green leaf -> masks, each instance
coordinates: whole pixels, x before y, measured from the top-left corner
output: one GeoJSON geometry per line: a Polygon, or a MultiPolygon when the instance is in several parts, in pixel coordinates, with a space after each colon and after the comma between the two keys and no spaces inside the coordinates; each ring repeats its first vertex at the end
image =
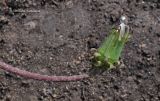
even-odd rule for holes
{"type": "Polygon", "coordinates": [[[119,40],[120,34],[117,30],[113,29],[112,29],[111,33],[109,35],[104,41],[103,43],[99,48],[95,56],[97,62],[95,63],[99,63],[100,66],[109,66],[105,64],[113,65],[118,62],[121,55],[121,53],[127,40],[128,40],[129,34],[130,33],[125,33],[125,35],[120,39],[122,40],[119,40]]]}

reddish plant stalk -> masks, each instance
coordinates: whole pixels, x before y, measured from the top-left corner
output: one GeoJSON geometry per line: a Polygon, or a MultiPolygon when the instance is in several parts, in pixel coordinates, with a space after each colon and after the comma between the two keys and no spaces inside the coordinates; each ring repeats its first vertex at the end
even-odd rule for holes
{"type": "Polygon", "coordinates": [[[6,0],[2,0],[3,5],[6,7],[7,7],[6,0]]]}
{"type": "Polygon", "coordinates": [[[81,75],[67,76],[53,76],[43,75],[36,73],[30,72],[23,70],[21,70],[12,66],[1,61],[0,62],[0,68],[8,72],[10,72],[23,77],[33,79],[47,81],[58,81],[56,82],[65,81],[75,81],[80,80],[86,78],[90,77],[87,75],[81,75]]]}

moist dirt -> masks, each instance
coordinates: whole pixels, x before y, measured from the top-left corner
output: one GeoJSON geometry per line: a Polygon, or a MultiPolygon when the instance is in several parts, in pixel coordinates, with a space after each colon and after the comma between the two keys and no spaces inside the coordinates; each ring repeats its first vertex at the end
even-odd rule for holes
{"type": "Polygon", "coordinates": [[[68,76],[72,75],[87,74],[91,77],[84,80],[73,82],[47,82],[28,79],[0,70],[0,101],[160,101],[160,0],[4,0],[0,0],[0,60],[21,69],[46,75],[68,76]],[[120,15],[124,15],[128,17],[128,24],[130,27],[130,32],[132,35],[125,47],[122,54],[120,67],[110,70],[96,68],[92,66],[91,57],[93,48],[97,49],[109,33],[113,27],[118,27],[120,15]]]}

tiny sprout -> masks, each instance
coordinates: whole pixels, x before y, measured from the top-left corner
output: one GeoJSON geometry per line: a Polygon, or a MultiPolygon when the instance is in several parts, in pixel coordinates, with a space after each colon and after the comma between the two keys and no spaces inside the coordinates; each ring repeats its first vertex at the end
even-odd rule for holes
{"type": "Polygon", "coordinates": [[[127,20],[125,16],[122,16],[120,19],[120,24],[118,29],[112,29],[112,30],[109,35],[105,40],[103,44],[99,47],[97,52],[94,55],[95,66],[101,67],[102,66],[103,66],[111,68],[115,66],[115,64],[118,64],[119,63],[119,59],[121,55],[122,50],[129,37],[129,26],[127,24],[127,20]]]}

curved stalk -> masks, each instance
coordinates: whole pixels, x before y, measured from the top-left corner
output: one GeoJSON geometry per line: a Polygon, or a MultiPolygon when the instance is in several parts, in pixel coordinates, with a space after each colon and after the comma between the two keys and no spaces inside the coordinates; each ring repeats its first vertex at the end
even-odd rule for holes
{"type": "Polygon", "coordinates": [[[43,75],[36,73],[30,72],[23,70],[21,70],[12,66],[1,61],[0,62],[0,69],[2,69],[8,72],[13,73],[20,76],[27,78],[39,80],[48,81],[55,81],[59,82],[64,81],[75,81],[79,80],[90,77],[87,75],[81,75],[67,76],[53,76],[43,75]]]}

